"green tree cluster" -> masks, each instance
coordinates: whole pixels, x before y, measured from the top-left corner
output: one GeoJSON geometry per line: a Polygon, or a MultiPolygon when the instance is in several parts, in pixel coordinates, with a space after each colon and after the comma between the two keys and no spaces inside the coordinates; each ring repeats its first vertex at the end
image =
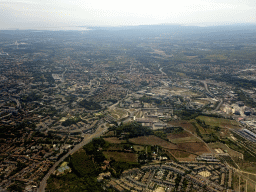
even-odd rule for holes
{"type": "Polygon", "coordinates": [[[121,136],[122,133],[126,133],[125,136],[129,138],[141,136],[148,135],[152,135],[153,133],[153,132],[150,128],[143,126],[140,124],[136,122],[132,122],[125,124],[121,124],[121,125],[117,127],[113,127],[109,129],[115,131],[117,136],[121,136]]]}
{"type": "Polygon", "coordinates": [[[78,104],[86,109],[91,110],[97,110],[101,109],[101,106],[98,104],[92,101],[88,101],[85,99],[81,101],[78,103],[78,104]]]}

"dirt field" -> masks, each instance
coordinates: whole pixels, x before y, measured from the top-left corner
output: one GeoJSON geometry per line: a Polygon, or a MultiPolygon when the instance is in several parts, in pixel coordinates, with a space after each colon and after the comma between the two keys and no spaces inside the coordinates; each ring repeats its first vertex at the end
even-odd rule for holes
{"type": "Polygon", "coordinates": [[[190,142],[188,143],[195,142],[200,142],[202,141],[194,136],[190,136],[192,137],[185,137],[173,139],[170,140],[171,142],[176,144],[181,143],[185,143],[190,142]]]}
{"type": "Polygon", "coordinates": [[[188,142],[186,143],[182,143],[178,144],[178,149],[185,150],[189,152],[194,153],[199,155],[205,153],[210,153],[210,152],[205,144],[201,142],[188,142]]]}
{"type": "Polygon", "coordinates": [[[175,126],[179,126],[192,132],[193,133],[197,132],[196,131],[196,130],[193,125],[189,122],[185,120],[180,120],[182,121],[172,121],[168,123],[175,126]]]}
{"type": "Polygon", "coordinates": [[[143,136],[135,138],[129,139],[130,142],[141,145],[157,145],[167,149],[176,149],[177,147],[177,146],[160,138],[153,135],[149,135],[151,136],[143,136]]]}
{"type": "Polygon", "coordinates": [[[168,139],[173,139],[182,138],[194,136],[189,133],[185,131],[184,131],[180,133],[168,133],[167,136],[168,139]]]}
{"type": "Polygon", "coordinates": [[[125,117],[127,114],[127,112],[125,110],[118,108],[115,109],[110,111],[111,115],[118,119],[125,117]]]}
{"type": "Polygon", "coordinates": [[[116,137],[107,137],[109,138],[104,138],[104,140],[110,143],[115,143],[119,144],[122,143],[126,143],[126,141],[124,140],[120,140],[116,137]]]}
{"type": "Polygon", "coordinates": [[[196,157],[196,155],[192,154],[191,154],[187,152],[176,150],[168,150],[168,152],[172,154],[177,160],[182,161],[194,161],[196,157]]]}
{"type": "Polygon", "coordinates": [[[200,139],[199,139],[188,132],[186,131],[184,131],[180,133],[168,133],[167,135],[167,139],[168,139],[173,143],[177,143],[192,142],[196,142],[196,141],[200,142],[200,139]]]}
{"type": "Polygon", "coordinates": [[[111,156],[114,160],[118,161],[122,161],[125,162],[123,161],[132,162],[138,162],[137,154],[131,153],[120,152],[116,152],[104,151],[103,153],[108,160],[110,160],[111,156]]]}

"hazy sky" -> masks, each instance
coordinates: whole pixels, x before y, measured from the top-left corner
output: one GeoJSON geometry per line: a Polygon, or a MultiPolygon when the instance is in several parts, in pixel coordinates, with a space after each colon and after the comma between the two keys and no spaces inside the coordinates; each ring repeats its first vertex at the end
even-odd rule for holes
{"type": "Polygon", "coordinates": [[[170,0],[154,0],[156,1],[147,0],[71,0],[0,0],[0,29],[13,29],[17,28],[22,29],[33,29],[37,28],[54,27],[75,26],[80,25],[109,25],[113,26],[122,25],[135,25],[154,24],[173,23],[190,25],[195,24],[222,24],[245,23],[252,23],[256,24],[256,0],[170,0]]]}

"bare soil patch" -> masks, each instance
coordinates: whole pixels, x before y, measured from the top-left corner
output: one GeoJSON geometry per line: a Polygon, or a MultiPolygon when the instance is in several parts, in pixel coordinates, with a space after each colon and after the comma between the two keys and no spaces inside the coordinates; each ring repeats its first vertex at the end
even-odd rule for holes
{"type": "Polygon", "coordinates": [[[193,135],[185,131],[184,131],[180,133],[168,133],[167,136],[168,139],[174,139],[188,137],[194,136],[193,135]]]}
{"type": "Polygon", "coordinates": [[[178,126],[188,130],[189,131],[193,132],[192,133],[196,132],[196,130],[194,126],[189,122],[185,120],[181,120],[177,121],[171,121],[168,123],[174,126],[178,126]]]}
{"type": "Polygon", "coordinates": [[[197,154],[210,153],[210,152],[205,144],[206,143],[200,142],[188,142],[186,143],[180,143],[176,145],[178,145],[178,149],[185,150],[189,152],[197,154]]]}
{"type": "Polygon", "coordinates": [[[176,149],[177,147],[177,146],[171,143],[160,138],[153,135],[148,135],[150,136],[143,136],[135,138],[129,139],[130,142],[141,145],[157,145],[167,149],[176,149]]]}

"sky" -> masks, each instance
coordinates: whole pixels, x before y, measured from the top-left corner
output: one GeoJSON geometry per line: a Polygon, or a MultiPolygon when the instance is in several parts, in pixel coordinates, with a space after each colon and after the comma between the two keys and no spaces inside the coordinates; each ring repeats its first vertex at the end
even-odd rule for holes
{"type": "Polygon", "coordinates": [[[80,26],[113,26],[142,25],[165,24],[198,25],[217,25],[241,23],[251,23],[256,24],[256,0],[169,0],[110,0],[0,0],[0,29],[35,29],[46,28],[50,29],[80,26]]]}

